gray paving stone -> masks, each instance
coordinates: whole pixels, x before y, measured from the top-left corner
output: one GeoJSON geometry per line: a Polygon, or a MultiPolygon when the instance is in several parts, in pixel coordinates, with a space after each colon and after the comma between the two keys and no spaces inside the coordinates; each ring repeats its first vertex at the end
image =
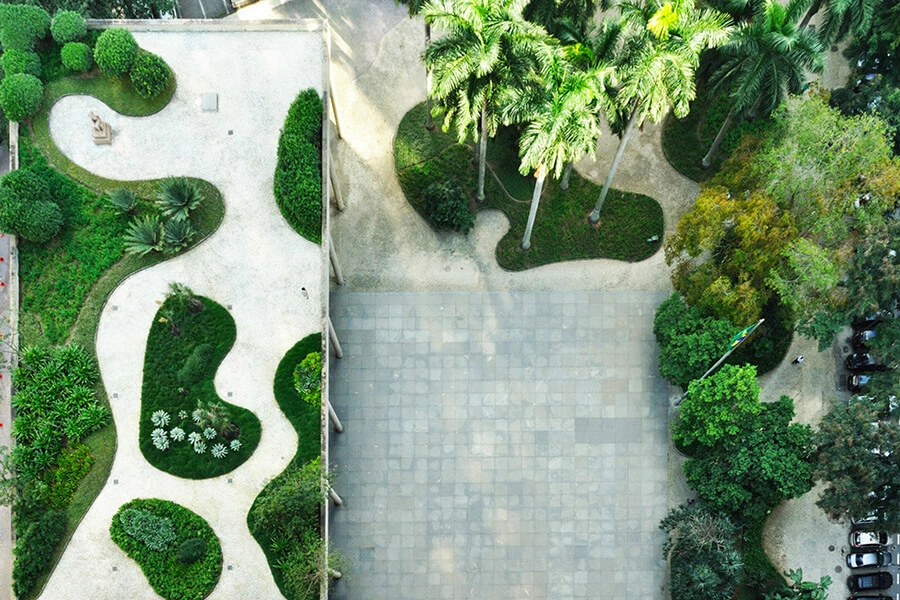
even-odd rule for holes
{"type": "Polygon", "coordinates": [[[332,512],[332,545],[350,561],[348,576],[336,583],[335,599],[500,600],[520,598],[558,600],[662,597],[664,566],[659,557],[662,538],[657,526],[666,509],[667,413],[666,385],[656,376],[656,351],[652,333],[653,310],[666,295],[652,292],[546,292],[444,293],[333,293],[332,314],[346,357],[332,362],[331,399],[344,422],[345,433],[332,436],[332,456],[344,505],[332,512]]]}

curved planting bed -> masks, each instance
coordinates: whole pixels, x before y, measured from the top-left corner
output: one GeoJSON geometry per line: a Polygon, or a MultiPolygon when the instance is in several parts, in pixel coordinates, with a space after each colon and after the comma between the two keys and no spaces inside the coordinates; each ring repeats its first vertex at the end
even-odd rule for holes
{"type": "Polygon", "coordinates": [[[114,516],[110,528],[111,539],[131,558],[138,563],[155,592],[167,600],[200,600],[208,596],[218,583],[222,565],[222,553],[219,541],[214,532],[205,519],[185,507],[169,501],[157,499],[135,499],[123,505],[114,516]]]}
{"type": "Polygon", "coordinates": [[[168,473],[185,478],[200,479],[218,476],[235,469],[246,461],[258,445],[261,432],[259,420],[251,411],[224,401],[216,393],[213,381],[219,365],[234,343],[236,332],[234,321],[226,309],[214,301],[193,294],[184,286],[173,285],[173,292],[161,306],[155,317],[149,333],[145,355],[140,424],[140,448],[146,459],[154,466],[168,473]]]}
{"type": "MultiPolygon", "coordinates": [[[[556,181],[547,181],[533,230],[531,250],[524,252],[519,249],[528,217],[533,179],[518,175],[518,161],[515,136],[508,131],[488,141],[488,171],[485,183],[485,201],[477,206],[470,201],[472,211],[488,208],[501,210],[510,220],[510,229],[498,244],[496,251],[497,262],[504,268],[517,271],[561,261],[597,258],[611,258],[626,261],[640,261],[653,255],[661,245],[664,224],[662,207],[653,199],[644,195],[611,189],[603,208],[600,225],[594,228],[587,224],[587,216],[596,202],[601,188],[573,172],[568,191],[562,191],[556,181]]],[[[437,129],[431,132],[424,129],[426,110],[423,102],[406,114],[400,124],[394,146],[395,165],[401,186],[410,204],[428,221],[429,217],[422,194],[430,185],[455,181],[472,197],[476,188],[477,172],[472,163],[472,148],[458,143],[452,136],[437,129]]]]}
{"type": "MultiPolygon", "coordinates": [[[[322,573],[320,558],[324,556],[324,545],[319,528],[319,507],[325,499],[320,462],[321,446],[321,406],[309,398],[305,399],[297,389],[294,371],[305,371],[300,365],[315,365],[315,354],[321,352],[321,334],[317,333],[306,337],[289,350],[277,368],[274,383],[274,393],[279,406],[298,433],[298,446],[294,458],[287,468],[267,485],[257,497],[248,514],[248,525],[252,534],[265,553],[275,580],[283,595],[290,600],[311,600],[318,597],[322,573]]],[[[311,389],[321,382],[320,375],[316,383],[316,374],[306,371],[312,376],[311,389]]]]}

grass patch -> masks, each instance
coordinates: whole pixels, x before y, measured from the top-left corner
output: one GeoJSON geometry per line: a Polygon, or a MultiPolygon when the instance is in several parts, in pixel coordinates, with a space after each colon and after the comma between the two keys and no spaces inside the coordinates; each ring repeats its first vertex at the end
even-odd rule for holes
{"type": "Polygon", "coordinates": [[[129,77],[116,77],[105,74],[96,68],[84,75],[76,75],[60,78],[45,85],[44,104],[47,109],[41,112],[45,115],[49,112],[49,107],[60,98],[69,95],[89,95],[98,99],[120,114],[127,116],[148,116],[158,112],[168,105],[176,90],[176,81],[174,74],[168,84],[160,94],[151,98],[145,98],[136,92],[129,77]]]}
{"type": "Polygon", "coordinates": [[[222,554],[219,540],[206,520],[192,511],[173,502],[157,499],[135,499],[123,505],[113,518],[110,528],[111,539],[131,558],[138,563],[154,591],[167,600],[200,600],[208,596],[218,583],[222,565],[222,554]],[[170,520],[175,535],[164,550],[152,550],[140,539],[133,535],[136,526],[132,525],[130,531],[123,518],[124,511],[145,511],[154,517],[170,520]],[[179,558],[179,550],[185,542],[197,538],[204,540],[202,555],[194,562],[185,565],[179,558]]]}
{"type": "Polygon", "coordinates": [[[161,306],[150,329],[145,355],[139,438],[141,451],[150,464],[163,471],[183,478],[200,479],[218,476],[237,468],[249,458],[259,443],[261,428],[258,418],[249,410],[226,402],[218,397],[213,381],[219,365],[233,345],[236,335],[234,320],[225,308],[210,299],[198,297],[205,307],[198,312],[179,306],[171,296],[161,306]],[[170,440],[170,447],[163,451],[154,446],[150,433],[159,426],[150,421],[155,411],[165,411],[170,417],[170,422],[162,427],[167,430],[180,426],[187,434],[205,429],[194,424],[191,413],[203,403],[219,403],[229,415],[225,421],[236,425],[239,430],[240,450],[228,452],[223,458],[215,458],[211,453],[214,445],[221,444],[228,448],[233,436],[222,427],[216,427],[216,436],[202,439],[205,451],[198,454],[189,440],[170,440]],[[189,384],[179,379],[179,372],[197,347],[205,344],[211,348],[210,359],[198,368],[195,383],[189,384]]]}
{"type": "Polygon", "coordinates": [[[274,379],[274,394],[278,405],[298,434],[298,446],[293,462],[297,464],[305,464],[321,455],[321,409],[303,400],[297,392],[294,386],[293,372],[296,367],[309,353],[322,351],[320,333],[315,333],[304,338],[290,349],[279,364],[274,379]]]}
{"type": "MultiPolygon", "coordinates": [[[[500,209],[510,220],[510,230],[499,242],[496,251],[497,262],[505,269],[517,271],[561,261],[597,258],[610,258],[627,261],[640,261],[654,254],[660,248],[664,224],[662,207],[648,196],[611,189],[602,211],[600,226],[591,228],[586,219],[600,193],[600,187],[572,173],[569,191],[562,191],[554,180],[546,184],[532,234],[532,248],[525,253],[519,249],[529,212],[532,180],[517,174],[518,160],[505,137],[493,152],[495,163],[490,160],[485,185],[485,203],[472,207],[500,209]],[[527,200],[519,200],[509,195],[509,189],[526,196],[527,200]],[[657,240],[648,242],[655,235],[657,240]]],[[[477,184],[477,171],[472,164],[471,146],[457,144],[451,136],[437,130],[430,132],[424,129],[425,105],[420,104],[405,115],[399,127],[394,147],[399,180],[408,201],[423,217],[422,192],[431,183],[455,179],[472,198],[477,184]]]]}

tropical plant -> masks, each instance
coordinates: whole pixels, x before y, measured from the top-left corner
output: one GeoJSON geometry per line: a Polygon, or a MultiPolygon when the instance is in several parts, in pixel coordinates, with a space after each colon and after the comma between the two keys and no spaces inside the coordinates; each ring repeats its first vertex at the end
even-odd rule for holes
{"type": "Polygon", "coordinates": [[[620,57],[618,73],[619,88],[615,98],[618,110],[626,115],[627,122],[607,177],[595,207],[589,217],[590,223],[595,224],[600,221],[600,212],[626,147],[636,125],[647,120],[658,123],[671,110],[677,118],[686,116],[695,94],[694,76],[699,64],[700,53],[706,48],[719,46],[727,40],[730,30],[728,16],[710,9],[697,9],[693,0],[678,0],[664,3],[660,0],[641,0],[633,3],[623,3],[620,8],[623,25],[624,44],[620,57]]]}
{"type": "MultiPolygon", "coordinates": [[[[869,30],[874,14],[882,4],[882,0],[814,0],[799,26],[806,28],[811,18],[821,10],[825,9],[825,17],[821,29],[821,36],[824,42],[833,42],[842,40],[849,33],[858,36],[865,35],[869,30]]],[[[890,5],[888,1],[883,5],[890,5]]]]}
{"type": "Polygon", "coordinates": [[[10,75],[18,73],[25,73],[39,78],[41,74],[41,66],[40,59],[36,53],[32,51],[26,51],[15,49],[11,49],[3,52],[0,56],[0,65],[6,75],[10,75]]]}
{"type": "Polygon", "coordinates": [[[808,4],[807,0],[791,0],[786,6],[774,0],[765,0],[754,12],[752,20],[740,25],[720,49],[725,61],[712,77],[715,83],[713,94],[727,87],[730,107],[726,118],[708,152],[701,161],[704,168],[709,166],[735,116],[751,110],[769,114],[781,103],[786,93],[799,93],[805,83],[807,70],[818,74],[823,68],[824,46],[813,31],[796,26],[802,9],[808,4]]]}
{"type": "Polygon", "coordinates": [[[135,89],[139,95],[148,98],[154,97],[161,93],[169,83],[172,77],[171,70],[165,61],[157,55],[146,51],[141,51],[137,56],[130,71],[130,78],[135,89]]]}
{"type": "Polygon", "coordinates": [[[107,194],[105,197],[108,203],[119,212],[125,214],[134,214],[138,207],[138,199],[136,195],[132,190],[125,188],[120,188],[107,194]]]}
{"type": "Polygon", "coordinates": [[[121,76],[127,74],[137,56],[139,48],[137,43],[130,31],[119,28],[111,28],[103,31],[98,38],[94,47],[94,59],[101,71],[112,76],[121,76]]]}
{"type": "Polygon", "coordinates": [[[43,98],[43,85],[37,77],[26,73],[16,73],[4,77],[0,83],[0,106],[9,120],[20,122],[36,114],[41,106],[43,98]]]}
{"type": "Polygon", "coordinates": [[[79,42],[70,42],[65,44],[61,50],[61,60],[64,66],[69,69],[76,72],[85,72],[90,70],[93,65],[93,52],[89,45],[79,42]]]}
{"type": "Polygon", "coordinates": [[[169,439],[167,433],[165,429],[159,428],[155,428],[151,433],[151,439],[155,447],[159,450],[164,451],[168,449],[170,444],[169,439]]]}
{"type": "Polygon", "coordinates": [[[228,451],[225,445],[221,443],[217,443],[212,446],[211,451],[212,456],[218,459],[224,458],[228,453],[228,451]]]}
{"type": "Polygon", "coordinates": [[[311,352],[299,363],[295,369],[293,374],[295,389],[304,401],[316,406],[321,405],[322,363],[322,357],[320,352],[311,352]]]}
{"type": "Polygon", "coordinates": [[[807,582],[803,581],[802,569],[798,569],[783,573],[788,578],[790,582],[786,589],[777,589],[765,595],[765,600],[827,600],[827,591],[832,582],[831,576],[826,575],[821,577],[818,583],[814,582],[807,582]]]}
{"type": "Polygon", "coordinates": [[[161,247],[163,251],[168,254],[175,254],[184,250],[190,245],[196,235],[196,229],[189,220],[178,220],[173,218],[167,221],[163,226],[163,230],[161,247]]]}
{"type": "Polygon", "coordinates": [[[187,221],[192,211],[198,208],[203,200],[199,187],[194,181],[184,177],[171,177],[160,181],[156,202],[162,215],[173,221],[187,221]]]}
{"type": "Polygon", "coordinates": [[[484,199],[487,138],[495,135],[500,115],[499,97],[509,89],[523,84],[526,79],[549,61],[553,41],[542,27],[525,21],[522,12],[528,0],[431,0],[423,9],[426,22],[446,31],[443,35],[427,47],[424,56],[425,67],[433,74],[433,87],[428,91],[444,112],[444,131],[452,127],[461,143],[470,137],[478,144],[478,180],[476,197],[479,202],[484,199]]]}
{"type": "Polygon", "coordinates": [[[185,440],[185,431],[180,427],[175,427],[169,431],[169,437],[174,441],[179,442],[185,440]]]}
{"type": "Polygon", "coordinates": [[[72,10],[63,10],[56,13],[53,17],[50,27],[50,32],[54,40],[59,44],[65,44],[77,41],[85,36],[87,31],[85,19],[80,13],[72,10]]]}
{"type": "Polygon", "coordinates": [[[151,421],[155,426],[160,427],[166,427],[169,423],[171,419],[170,415],[166,411],[162,410],[157,410],[152,413],[151,417],[151,421]]]}
{"type": "Polygon", "coordinates": [[[126,252],[142,256],[154,251],[159,251],[162,235],[162,226],[159,217],[153,213],[141,216],[135,217],[129,225],[123,237],[125,250],[126,252]]]}

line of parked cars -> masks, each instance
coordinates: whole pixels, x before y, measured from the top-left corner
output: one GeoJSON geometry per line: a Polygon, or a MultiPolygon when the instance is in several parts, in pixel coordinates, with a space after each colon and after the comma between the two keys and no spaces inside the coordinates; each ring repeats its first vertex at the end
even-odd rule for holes
{"type": "Polygon", "coordinates": [[[885,317],[880,312],[870,316],[854,320],[852,324],[853,328],[853,334],[850,341],[853,351],[845,360],[845,365],[850,374],[847,380],[847,387],[851,392],[860,393],[871,380],[871,372],[886,370],[886,366],[879,361],[871,352],[869,346],[872,340],[876,339],[878,332],[878,326],[885,317]]]}
{"type": "Polygon", "coordinates": [[[884,570],[879,570],[894,564],[894,556],[887,548],[890,541],[890,535],[885,531],[853,530],[849,536],[850,551],[846,558],[847,565],[851,570],[865,569],[865,572],[855,573],[849,576],[847,582],[848,587],[852,593],[849,600],[893,600],[890,596],[881,593],[891,588],[894,583],[894,575],[884,570]]]}

